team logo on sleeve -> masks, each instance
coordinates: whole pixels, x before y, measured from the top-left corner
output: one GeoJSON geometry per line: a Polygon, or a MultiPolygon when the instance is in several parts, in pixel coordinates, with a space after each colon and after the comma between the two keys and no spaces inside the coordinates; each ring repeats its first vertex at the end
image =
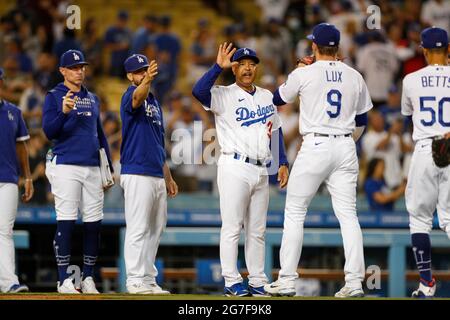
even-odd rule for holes
{"type": "Polygon", "coordinates": [[[259,105],[256,111],[250,110],[246,107],[240,107],[236,109],[236,121],[240,123],[242,127],[248,127],[256,123],[262,122],[264,125],[267,121],[267,119],[274,115],[275,111],[273,104],[263,107],[259,105]]]}

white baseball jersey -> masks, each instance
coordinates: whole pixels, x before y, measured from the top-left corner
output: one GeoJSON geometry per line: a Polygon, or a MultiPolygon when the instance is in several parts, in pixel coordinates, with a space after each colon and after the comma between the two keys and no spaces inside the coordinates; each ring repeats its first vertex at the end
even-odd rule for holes
{"type": "Polygon", "coordinates": [[[386,100],[388,96],[388,92],[399,66],[395,48],[392,44],[375,42],[373,43],[369,43],[358,51],[357,60],[357,68],[364,74],[364,78],[368,86],[371,88],[370,92],[372,100],[386,100]]]}
{"type": "Polygon", "coordinates": [[[234,83],[228,86],[214,86],[211,90],[211,107],[204,109],[214,111],[215,117],[217,134],[222,153],[230,154],[235,152],[253,159],[264,160],[270,159],[271,155],[269,147],[270,140],[269,137],[272,131],[278,130],[281,126],[281,121],[278,115],[276,106],[273,105],[272,100],[273,96],[270,91],[256,86],[256,90],[253,95],[247,92],[234,83]]]}
{"type": "Polygon", "coordinates": [[[402,114],[406,116],[412,116],[414,128],[413,133],[413,140],[415,141],[445,134],[450,131],[450,66],[434,66],[430,65],[406,76],[403,81],[402,103],[402,114]]]}
{"type": "Polygon", "coordinates": [[[289,75],[287,80],[279,89],[280,96],[285,102],[290,103],[299,95],[301,108],[300,117],[300,133],[303,135],[310,133],[332,134],[339,135],[352,133],[355,128],[355,116],[365,113],[373,107],[367,87],[361,75],[355,70],[344,63],[337,61],[328,61],[320,60],[308,66],[296,69],[289,75]]]}

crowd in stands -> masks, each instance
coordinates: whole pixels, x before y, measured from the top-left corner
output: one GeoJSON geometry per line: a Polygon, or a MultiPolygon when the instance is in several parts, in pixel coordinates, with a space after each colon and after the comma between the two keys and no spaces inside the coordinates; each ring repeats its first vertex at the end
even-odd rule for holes
{"type": "MultiPolygon", "coordinates": [[[[340,55],[344,62],[361,72],[367,84],[375,107],[369,115],[369,125],[358,145],[362,173],[360,177],[360,191],[367,194],[370,207],[376,210],[392,210],[395,201],[403,195],[413,144],[411,136],[412,126],[400,113],[401,82],[404,76],[426,66],[420,47],[420,31],[432,24],[450,31],[450,1],[440,0],[417,1],[413,0],[381,1],[359,0],[326,1],[310,0],[254,0],[261,9],[260,21],[246,20],[246,13],[236,9],[231,0],[203,0],[204,5],[217,10],[233,22],[221,30],[214,28],[209,20],[200,18],[188,41],[189,46],[182,47],[181,37],[172,31],[174,22],[171,16],[152,12],[145,15],[137,29],[133,30],[128,25],[133,18],[125,8],[117,8],[116,21],[101,35],[98,30],[102,17],[83,14],[81,30],[70,30],[65,26],[66,8],[71,1],[43,0],[17,0],[17,4],[0,17],[0,65],[4,73],[4,86],[0,88],[0,97],[18,105],[22,111],[31,133],[30,149],[31,165],[36,193],[33,199],[34,204],[45,204],[51,201],[45,176],[45,154],[49,144],[41,130],[42,107],[46,92],[63,80],[58,70],[59,56],[68,49],[82,50],[90,64],[87,70],[86,86],[100,97],[102,104],[101,117],[112,151],[117,173],[120,159],[120,118],[118,110],[121,101],[111,101],[101,94],[96,80],[100,77],[118,78],[127,83],[122,62],[132,53],[142,53],[158,62],[158,75],[152,84],[153,92],[163,105],[167,142],[167,154],[194,160],[201,156],[206,143],[202,141],[202,134],[213,126],[212,116],[193,100],[189,91],[179,87],[181,76],[191,85],[215,63],[219,41],[232,41],[236,47],[248,47],[256,50],[261,59],[258,84],[272,91],[285,81],[286,76],[295,66],[296,58],[311,54],[309,41],[305,37],[316,23],[327,22],[334,24],[341,32],[340,55]],[[369,29],[367,22],[372,12],[366,8],[376,4],[380,10],[380,29],[369,29]],[[179,128],[192,133],[189,139],[170,139],[179,128]],[[178,150],[189,150],[189,154],[180,154],[178,150]],[[201,120],[202,126],[198,128],[196,120],[201,120]],[[193,133],[200,129],[200,138],[193,133]]],[[[212,165],[193,165],[180,163],[172,159],[172,164],[182,192],[201,191],[214,191],[216,168],[212,165]]],[[[301,145],[301,138],[298,132],[298,102],[280,108],[288,159],[292,164],[301,145]]],[[[224,73],[219,81],[224,84],[231,84],[232,75],[224,73]]]]}

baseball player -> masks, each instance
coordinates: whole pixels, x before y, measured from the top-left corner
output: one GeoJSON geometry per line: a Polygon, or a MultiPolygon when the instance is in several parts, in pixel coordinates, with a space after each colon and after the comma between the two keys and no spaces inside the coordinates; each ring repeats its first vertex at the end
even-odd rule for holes
{"type": "Polygon", "coordinates": [[[48,92],[45,99],[43,111],[43,129],[48,139],[53,141],[53,147],[47,154],[46,175],[49,180],[55,200],[57,226],[54,242],[54,248],[58,270],[58,280],[57,289],[59,293],[79,294],[67,272],[71,255],[71,239],[79,209],[83,220],[83,275],[80,289],[84,293],[98,293],[93,280],[93,271],[98,254],[101,223],[103,216],[103,202],[104,196],[100,170],[99,149],[104,147],[112,169],[108,144],[102,128],[99,116],[99,99],[83,86],[85,75],[86,62],[81,51],[73,50],[68,50],[61,56],[59,70],[64,77],[64,81],[48,92]]]}
{"type": "Polygon", "coordinates": [[[271,159],[270,141],[272,136],[272,147],[279,143],[279,167],[275,167],[281,187],[287,185],[288,175],[288,165],[285,154],[280,119],[272,102],[272,93],[253,84],[257,71],[259,59],[254,51],[247,48],[233,49],[232,44],[223,43],[219,47],[216,63],[195,85],[192,94],[201,102],[205,109],[214,113],[219,144],[221,148],[221,154],[218,163],[218,186],[220,197],[220,207],[222,223],[220,238],[220,257],[223,276],[225,280],[225,295],[230,296],[265,295],[264,286],[268,281],[264,271],[264,264],[266,219],[269,197],[268,174],[268,164],[271,159]],[[242,226],[245,231],[245,253],[246,265],[249,272],[249,289],[242,284],[243,280],[237,268],[238,243],[242,226]],[[228,86],[212,86],[224,68],[232,68],[236,82],[228,86]]]}
{"type": "Polygon", "coordinates": [[[413,292],[413,297],[431,297],[435,294],[436,282],[432,276],[431,267],[431,248],[429,234],[432,228],[433,215],[436,209],[439,218],[440,226],[450,238],[450,166],[440,168],[433,162],[432,153],[432,147],[433,139],[450,133],[450,77],[449,79],[450,69],[447,58],[448,50],[448,36],[446,30],[436,27],[424,29],[421,35],[421,44],[428,66],[406,76],[403,81],[402,104],[402,114],[406,116],[412,116],[413,126],[413,139],[416,143],[410,166],[405,196],[407,209],[410,217],[410,228],[413,252],[420,275],[419,289],[413,292]]]}
{"type": "Polygon", "coordinates": [[[157,65],[154,60],[149,64],[146,56],[139,54],[134,54],[124,61],[124,65],[127,77],[131,84],[123,95],[121,102],[122,135],[121,156],[121,169],[120,184],[124,190],[126,231],[124,250],[127,279],[126,284],[128,292],[134,294],[169,294],[169,292],[159,287],[155,280],[158,272],[154,264],[161,236],[167,221],[167,194],[171,197],[175,197],[178,192],[178,188],[165,161],[164,130],[161,106],[150,91],[151,82],[157,74],[157,65]]]}
{"type": "Polygon", "coordinates": [[[359,167],[354,138],[358,140],[367,122],[367,111],[373,107],[366,84],[359,73],[336,58],[341,33],[335,26],[325,23],[314,26],[312,34],[308,38],[312,40],[312,49],[316,62],[296,69],[289,75],[286,81],[274,94],[274,105],[281,105],[293,102],[298,95],[300,102],[300,132],[303,136],[303,143],[292,168],[291,177],[288,183],[283,234],[280,253],[281,270],[277,281],[265,286],[266,291],[273,295],[291,296],[295,294],[294,282],[298,277],[297,270],[302,248],[304,222],[308,206],[322,182],[325,182],[332,197],[333,210],[340,223],[346,261],[344,266],[345,286],[334,296],[339,297],[363,297],[362,282],[365,275],[362,235],[356,212],[356,187],[359,167]]]}
{"type": "MultiPolygon", "coordinates": [[[[0,216],[0,292],[14,293],[30,291],[27,286],[19,283],[18,278],[15,273],[15,255],[13,237],[13,228],[17,212],[18,198],[19,163],[21,173],[25,179],[25,192],[22,196],[22,201],[27,202],[32,198],[34,191],[30,171],[27,144],[29,137],[27,129],[23,118],[20,109],[16,106],[4,100],[0,99],[0,201],[2,208],[0,216]]],[[[3,70],[0,68],[0,89],[3,85],[3,70]]]]}

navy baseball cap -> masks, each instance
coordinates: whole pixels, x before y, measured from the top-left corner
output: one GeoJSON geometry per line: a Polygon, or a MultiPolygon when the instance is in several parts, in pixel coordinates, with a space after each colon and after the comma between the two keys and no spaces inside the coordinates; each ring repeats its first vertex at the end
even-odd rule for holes
{"type": "Polygon", "coordinates": [[[436,27],[431,27],[422,31],[421,36],[421,46],[424,48],[430,49],[435,48],[443,48],[447,47],[449,42],[448,40],[448,36],[447,32],[443,29],[436,27]]]}
{"type": "Polygon", "coordinates": [[[71,67],[78,65],[86,65],[90,64],[86,62],[84,56],[82,52],[78,50],[68,50],[61,55],[60,60],[60,67],[70,68],[71,67]]]}
{"type": "Polygon", "coordinates": [[[257,63],[260,61],[256,54],[256,53],[254,50],[246,48],[240,48],[242,49],[238,49],[233,55],[232,58],[232,62],[240,60],[244,58],[246,58],[251,59],[257,63]]]}
{"type": "Polygon", "coordinates": [[[335,26],[328,23],[322,23],[315,26],[312,30],[312,34],[308,35],[307,39],[311,40],[318,45],[323,46],[338,46],[340,41],[340,32],[335,26]]]}
{"type": "Polygon", "coordinates": [[[140,69],[145,68],[149,66],[148,60],[146,56],[141,54],[133,54],[125,60],[124,65],[125,69],[127,73],[131,73],[140,69]]]}

